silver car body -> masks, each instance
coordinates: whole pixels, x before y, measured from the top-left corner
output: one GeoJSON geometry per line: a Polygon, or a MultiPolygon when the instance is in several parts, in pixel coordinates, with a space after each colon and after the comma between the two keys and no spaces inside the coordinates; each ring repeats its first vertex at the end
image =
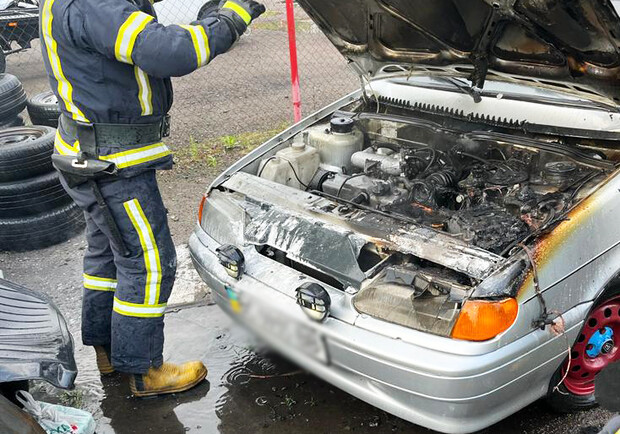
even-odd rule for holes
{"type": "MultiPolygon", "coordinates": [[[[488,427],[542,397],[554,386],[551,381],[581,331],[588,313],[604,291],[617,282],[620,269],[620,179],[617,168],[620,152],[606,148],[605,176],[583,194],[569,213],[548,232],[530,240],[530,263],[525,252],[517,249],[503,255],[461,242],[455,238],[411,224],[393,231],[371,230],[328,211],[334,199],[280,184],[255,175],[265,160],[320,121],[363,100],[398,102],[398,106],[432,111],[493,125],[528,125],[593,139],[592,150],[599,150],[596,140],[616,139],[620,128],[620,113],[605,97],[590,98],[573,90],[566,92],[546,86],[528,86],[514,77],[494,76],[479,92],[480,100],[475,103],[470,92],[437,82],[431,69],[414,74],[396,62],[389,66],[385,60],[364,81],[363,89],[339,100],[273,138],[227,169],[208,189],[202,216],[189,243],[195,267],[211,289],[218,305],[284,355],[311,372],[360,399],[416,424],[447,433],[467,433],[488,427]],[[518,301],[518,314],[511,327],[488,341],[476,342],[461,340],[385,321],[361,312],[353,305],[356,295],[369,284],[369,274],[360,270],[355,260],[367,242],[402,252],[468,276],[476,282],[471,298],[506,296],[508,283],[517,285],[509,293],[518,301]],[[297,290],[302,282],[316,282],[326,289],[332,301],[329,316],[323,323],[310,320],[296,302],[297,290]],[[345,283],[339,288],[311,273],[292,268],[260,254],[256,246],[269,244],[286,253],[308,270],[317,268],[313,258],[326,256],[320,271],[345,283]],[[245,257],[245,271],[240,279],[232,278],[221,264],[216,250],[224,244],[238,247],[245,257]],[[559,327],[536,326],[541,316],[541,296],[559,327]],[[518,277],[504,278],[518,259],[529,265],[518,277]]],[[[339,40],[334,43],[361,65],[368,65],[368,54],[339,40]]],[[[303,1],[313,15],[314,1],[303,1]]],[[[443,65],[440,76],[452,67],[443,65]]],[[[598,91],[603,96],[606,85],[599,86],[598,91]]]]}

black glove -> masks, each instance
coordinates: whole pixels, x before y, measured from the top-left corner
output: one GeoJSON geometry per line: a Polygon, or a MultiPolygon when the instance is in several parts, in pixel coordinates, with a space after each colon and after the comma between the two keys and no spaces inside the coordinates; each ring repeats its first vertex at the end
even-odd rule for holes
{"type": "Polygon", "coordinates": [[[220,7],[219,16],[227,20],[235,30],[238,36],[243,34],[251,22],[257,18],[265,12],[265,6],[253,0],[228,0],[220,7]]]}

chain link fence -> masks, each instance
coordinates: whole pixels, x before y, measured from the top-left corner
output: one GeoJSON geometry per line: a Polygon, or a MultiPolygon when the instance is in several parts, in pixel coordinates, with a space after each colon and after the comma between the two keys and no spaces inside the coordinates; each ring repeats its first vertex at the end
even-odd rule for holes
{"type": "MultiPolygon", "coordinates": [[[[192,141],[198,142],[250,132],[278,130],[293,122],[288,39],[285,0],[265,0],[267,11],[228,53],[215,59],[210,65],[188,76],[174,79],[175,103],[172,110],[173,130],[169,142],[175,149],[192,141]]],[[[357,87],[358,82],[342,57],[300,7],[296,5],[297,38],[303,114],[307,115],[357,87]]],[[[49,86],[42,61],[39,40],[35,39],[31,48],[7,56],[7,72],[17,76],[22,82],[29,96],[48,90],[49,86]]],[[[205,0],[165,0],[155,5],[162,24],[186,24],[196,19],[205,0]]],[[[14,28],[15,38],[25,30],[14,28]]],[[[99,19],[106,19],[103,10],[99,19]]]]}

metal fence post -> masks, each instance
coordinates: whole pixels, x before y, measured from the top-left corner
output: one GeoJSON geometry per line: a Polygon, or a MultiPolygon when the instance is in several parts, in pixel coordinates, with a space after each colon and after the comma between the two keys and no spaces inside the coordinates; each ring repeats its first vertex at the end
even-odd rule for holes
{"type": "Polygon", "coordinates": [[[301,97],[297,57],[296,32],[294,10],[294,4],[293,0],[286,0],[287,20],[288,31],[289,49],[291,73],[292,88],[293,100],[294,120],[297,124],[301,119],[301,97]]]}

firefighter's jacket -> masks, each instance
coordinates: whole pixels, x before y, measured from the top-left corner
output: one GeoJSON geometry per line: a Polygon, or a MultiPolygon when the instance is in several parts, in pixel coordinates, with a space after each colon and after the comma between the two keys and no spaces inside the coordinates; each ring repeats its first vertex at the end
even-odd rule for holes
{"type": "MultiPolygon", "coordinates": [[[[145,1],[140,7],[127,0],[43,0],[40,6],[40,29],[43,55],[52,89],[57,96],[62,113],[73,120],[92,123],[119,124],[146,124],[160,122],[170,109],[173,101],[173,93],[170,77],[183,76],[209,63],[214,57],[227,51],[238,37],[235,31],[215,14],[190,25],[163,25],[159,23],[152,5],[145,1]]],[[[172,167],[171,152],[163,142],[117,146],[106,146],[98,148],[99,158],[114,162],[119,170],[129,177],[146,169],[164,169],[172,167]]],[[[61,126],[57,135],[55,150],[58,154],[73,155],[80,151],[77,137],[71,137],[61,126]]]]}

